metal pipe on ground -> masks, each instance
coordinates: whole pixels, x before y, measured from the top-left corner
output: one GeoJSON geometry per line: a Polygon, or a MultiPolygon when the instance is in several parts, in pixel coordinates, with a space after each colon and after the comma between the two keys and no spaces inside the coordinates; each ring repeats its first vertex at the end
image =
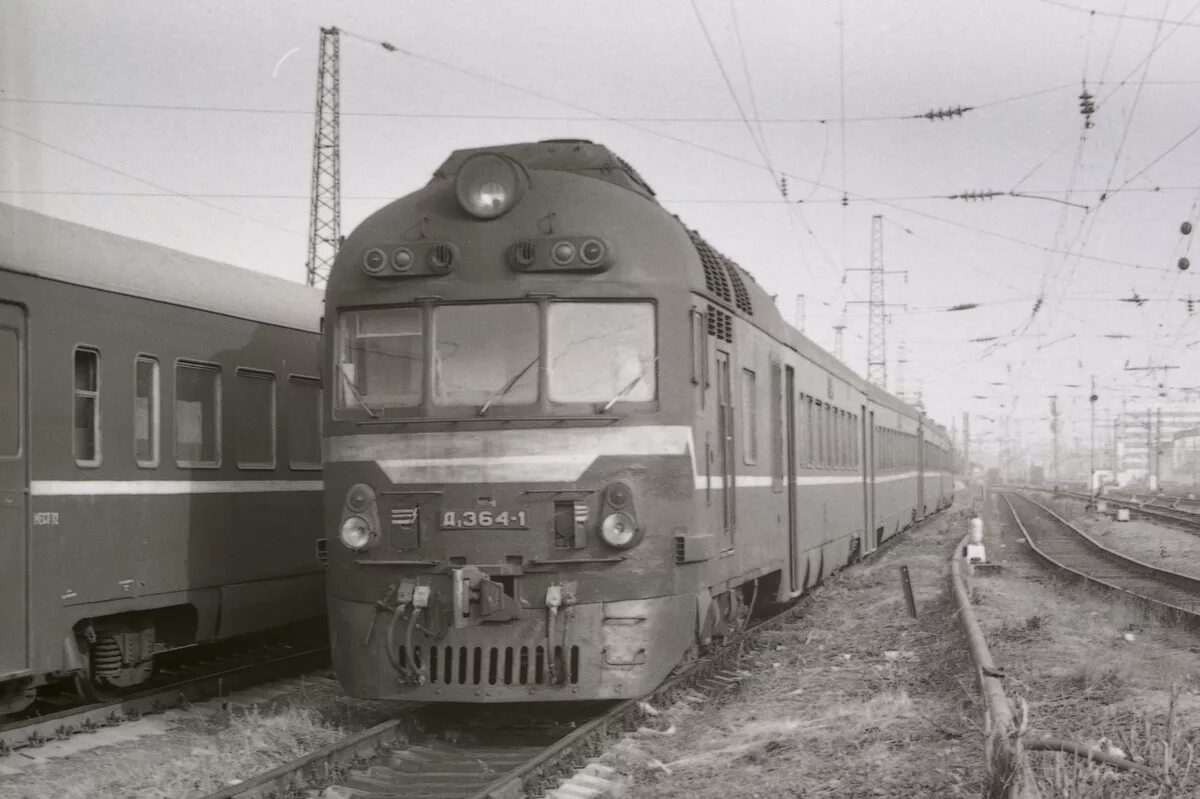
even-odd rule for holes
{"type": "Polygon", "coordinates": [[[961,555],[970,535],[964,535],[955,548],[950,560],[950,580],[955,595],[961,621],[987,708],[987,755],[988,783],[985,794],[988,799],[1038,799],[1039,795],[1033,780],[1021,745],[1020,731],[1014,719],[1013,712],[1002,683],[1003,675],[996,669],[981,628],[973,610],[967,585],[961,555]]]}

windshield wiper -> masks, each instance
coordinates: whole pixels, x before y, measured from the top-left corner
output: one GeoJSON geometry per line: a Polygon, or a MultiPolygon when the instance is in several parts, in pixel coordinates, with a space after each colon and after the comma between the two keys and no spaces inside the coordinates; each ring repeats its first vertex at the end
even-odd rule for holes
{"type": "MultiPolygon", "coordinates": [[[[601,413],[607,413],[615,403],[624,397],[636,387],[638,383],[642,381],[646,373],[647,366],[643,366],[637,375],[627,384],[611,399],[596,412],[601,413]]],[[[658,357],[656,356],[648,366],[652,366],[657,363],[658,357]]]]}
{"type": "Polygon", "coordinates": [[[495,402],[507,394],[516,384],[540,359],[540,355],[538,355],[504,384],[499,390],[492,394],[484,404],[478,410],[477,415],[484,416],[495,402]]]}
{"type": "Polygon", "coordinates": [[[339,371],[347,387],[348,387],[358,403],[372,418],[380,418],[381,413],[369,405],[357,388],[349,374],[346,370],[346,364],[343,362],[339,362],[339,371]]]}

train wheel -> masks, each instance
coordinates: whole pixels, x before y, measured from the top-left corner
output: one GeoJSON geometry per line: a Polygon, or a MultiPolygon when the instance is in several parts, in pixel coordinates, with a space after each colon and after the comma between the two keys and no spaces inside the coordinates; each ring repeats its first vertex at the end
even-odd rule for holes
{"type": "Polygon", "coordinates": [[[27,678],[16,680],[0,685],[0,716],[17,713],[25,709],[36,700],[36,689],[31,685],[31,681],[27,678]]]}

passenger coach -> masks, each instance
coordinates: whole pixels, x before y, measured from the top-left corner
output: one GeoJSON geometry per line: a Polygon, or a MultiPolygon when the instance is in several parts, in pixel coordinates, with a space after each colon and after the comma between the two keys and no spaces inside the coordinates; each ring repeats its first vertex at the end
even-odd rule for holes
{"type": "Polygon", "coordinates": [[[323,614],[323,567],[319,562],[321,470],[317,352],[321,296],[313,289],[0,204],[0,550],[0,713],[16,711],[31,701],[38,685],[74,675],[85,694],[136,685],[149,677],[156,652],[256,631],[323,614]]]}
{"type": "Polygon", "coordinates": [[[604,147],[583,141],[552,141],[455,152],[425,187],[380,209],[351,234],[340,251],[327,290],[326,527],[341,543],[330,548],[329,611],[336,671],[350,695],[462,702],[637,697],[712,640],[741,626],[753,602],[792,598],[910,524],[951,501],[951,457],[946,433],[916,409],[875,388],[782,321],[772,299],[742,270],[659,205],[642,177],[604,147]]]}

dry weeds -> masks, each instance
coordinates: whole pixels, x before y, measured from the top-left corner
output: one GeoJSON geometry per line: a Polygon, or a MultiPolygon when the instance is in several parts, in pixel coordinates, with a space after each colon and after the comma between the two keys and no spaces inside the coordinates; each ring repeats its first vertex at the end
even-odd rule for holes
{"type": "MultiPolygon", "coordinates": [[[[1107,592],[1058,579],[1032,558],[1018,532],[1000,521],[1008,518],[1006,512],[990,520],[989,557],[1003,566],[1001,574],[973,580],[981,606],[976,609],[998,667],[1006,673],[1008,694],[1028,701],[1030,736],[1048,736],[1087,744],[1119,747],[1135,761],[1183,776],[1183,783],[1168,790],[1156,781],[1056,754],[1029,753],[1044,796],[1080,798],[1194,796],[1200,786],[1194,773],[1174,762],[1198,742],[1197,727],[1200,719],[1200,678],[1196,670],[1196,636],[1185,629],[1164,625],[1155,613],[1107,592]]],[[[1068,517],[1074,510],[1065,503],[1055,510],[1068,517]]],[[[1132,538],[1132,530],[1123,523],[1114,529],[1132,538]]]]}
{"type": "Polygon", "coordinates": [[[730,700],[715,706],[698,697],[687,698],[646,723],[659,730],[676,727],[673,736],[645,735],[626,737],[606,759],[636,777],[632,797],[772,797],[979,796],[983,742],[973,677],[952,602],[946,593],[945,558],[962,530],[945,531],[951,519],[932,520],[878,561],[836,577],[816,598],[804,618],[788,628],[767,634],[743,665],[752,674],[730,700]],[[909,619],[900,587],[898,565],[909,566],[921,617],[909,619]]]}
{"type": "Polygon", "coordinates": [[[88,751],[70,758],[47,761],[15,776],[0,778],[0,799],[127,799],[135,797],[150,799],[182,799],[207,795],[234,781],[245,779],[338,740],[348,732],[382,720],[385,708],[344,699],[334,687],[314,684],[289,697],[263,708],[213,714],[191,709],[169,712],[175,729],[165,735],[88,751]]]}

